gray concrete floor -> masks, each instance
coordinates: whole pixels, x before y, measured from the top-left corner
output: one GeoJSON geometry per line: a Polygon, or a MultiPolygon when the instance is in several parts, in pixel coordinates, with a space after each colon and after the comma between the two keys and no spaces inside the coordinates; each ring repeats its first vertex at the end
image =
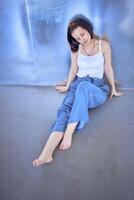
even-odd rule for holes
{"type": "Polygon", "coordinates": [[[134,91],[124,91],[123,97],[114,97],[111,102],[109,99],[105,104],[91,111],[90,113],[91,122],[78,134],[74,133],[72,149],[62,152],[57,149],[54,155],[54,160],[51,164],[47,164],[38,168],[32,167],[32,162],[40,153],[49,135],[48,131],[55,119],[57,110],[64,98],[64,94],[60,94],[51,87],[31,87],[9,86],[0,86],[0,108],[1,106],[0,120],[0,200],[75,200],[134,200],[134,161],[133,157],[134,151],[134,147],[133,143],[134,139],[133,128],[134,111],[133,107],[134,91]]]}

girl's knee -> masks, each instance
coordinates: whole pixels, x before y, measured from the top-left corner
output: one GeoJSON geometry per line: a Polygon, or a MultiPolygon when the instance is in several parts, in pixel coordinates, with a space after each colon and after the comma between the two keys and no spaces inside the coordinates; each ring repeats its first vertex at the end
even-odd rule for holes
{"type": "Polygon", "coordinates": [[[92,96],[90,99],[88,106],[88,108],[93,108],[97,107],[101,105],[105,102],[107,98],[106,95],[102,94],[99,94],[92,96]]]}
{"type": "Polygon", "coordinates": [[[90,88],[90,92],[93,88],[93,84],[88,81],[82,81],[82,83],[81,81],[77,87],[77,92],[82,91],[88,91],[90,88]]]}
{"type": "Polygon", "coordinates": [[[56,133],[58,137],[60,135],[62,138],[64,134],[64,132],[59,130],[60,131],[56,130],[58,131],[53,131],[52,130],[51,135],[56,135],[56,133]]]}

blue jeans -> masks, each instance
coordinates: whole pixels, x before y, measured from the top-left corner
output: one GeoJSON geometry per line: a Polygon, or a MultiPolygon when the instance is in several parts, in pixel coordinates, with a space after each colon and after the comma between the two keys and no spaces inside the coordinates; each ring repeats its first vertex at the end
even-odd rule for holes
{"type": "Polygon", "coordinates": [[[64,133],[66,129],[68,124],[71,123],[78,122],[76,129],[76,131],[78,131],[83,128],[85,124],[89,122],[89,109],[92,108],[99,106],[105,102],[109,92],[109,87],[104,83],[104,79],[94,78],[89,77],[89,75],[88,75],[84,77],[79,77],[77,76],[71,84],[66,96],[65,97],[60,107],[57,112],[57,116],[55,121],[50,130],[50,132],[59,131],[64,133]]]}

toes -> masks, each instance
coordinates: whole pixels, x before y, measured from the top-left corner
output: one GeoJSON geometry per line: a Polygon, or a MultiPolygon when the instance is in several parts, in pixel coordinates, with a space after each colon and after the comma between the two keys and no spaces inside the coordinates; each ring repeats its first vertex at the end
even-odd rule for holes
{"type": "Polygon", "coordinates": [[[33,161],[33,166],[39,166],[41,164],[41,160],[37,159],[33,161]]]}
{"type": "Polygon", "coordinates": [[[62,142],[59,148],[61,151],[64,145],[62,142]]]}
{"type": "Polygon", "coordinates": [[[59,150],[64,150],[70,148],[71,146],[70,142],[68,143],[64,143],[64,141],[62,141],[62,143],[60,145],[59,150]]]}
{"type": "Polygon", "coordinates": [[[33,161],[33,166],[39,166],[45,163],[49,163],[53,161],[53,158],[52,158],[45,160],[37,159],[33,161]]]}
{"type": "Polygon", "coordinates": [[[64,150],[68,148],[68,145],[64,145],[63,150],[64,150]]]}
{"type": "Polygon", "coordinates": [[[69,145],[66,145],[64,149],[68,149],[72,146],[68,144],[69,145]]]}
{"type": "Polygon", "coordinates": [[[62,150],[66,149],[67,144],[66,146],[66,144],[62,144],[60,147],[60,150],[62,150]]]}
{"type": "Polygon", "coordinates": [[[37,160],[34,160],[33,163],[34,167],[35,165],[37,160]]]}
{"type": "Polygon", "coordinates": [[[70,145],[66,144],[62,145],[62,150],[66,150],[66,149],[70,148],[70,145]]]}

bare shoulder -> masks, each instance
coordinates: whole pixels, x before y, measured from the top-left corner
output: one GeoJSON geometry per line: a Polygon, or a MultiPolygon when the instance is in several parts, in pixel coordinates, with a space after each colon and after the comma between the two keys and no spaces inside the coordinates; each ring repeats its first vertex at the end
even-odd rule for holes
{"type": "Polygon", "coordinates": [[[78,51],[76,52],[72,52],[71,50],[71,54],[73,57],[77,57],[78,55],[78,51]]]}
{"type": "Polygon", "coordinates": [[[102,40],[102,51],[104,54],[110,52],[111,50],[111,46],[109,42],[103,39],[102,40]]]}

